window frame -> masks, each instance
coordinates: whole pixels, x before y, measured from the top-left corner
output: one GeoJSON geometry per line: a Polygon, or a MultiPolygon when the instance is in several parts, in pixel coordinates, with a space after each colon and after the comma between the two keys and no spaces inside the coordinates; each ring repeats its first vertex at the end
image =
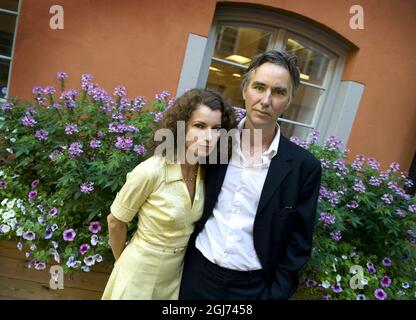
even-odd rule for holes
{"type": "MultiPolygon", "coordinates": [[[[326,137],[330,134],[331,127],[328,122],[335,117],[336,108],[331,107],[336,103],[337,96],[340,86],[345,63],[348,53],[352,50],[352,46],[327,31],[317,27],[311,23],[278,9],[274,10],[264,10],[260,6],[223,4],[225,5],[218,5],[207,40],[203,57],[197,80],[196,87],[205,87],[208,79],[209,69],[212,60],[219,60],[213,57],[215,49],[217,29],[223,25],[258,28],[272,32],[269,44],[267,49],[284,50],[289,35],[296,36],[307,42],[311,43],[324,54],[331,58],[323,85],[319,86],[302,81],[300,82],[304,85],[321,89],[324,89],[324,96],[320,98],[318,103],[315,107],[314,115],[310,125],[287,119],[283,119],[279,118],[280,121],[312,129],[318,130],[322,137],[326,137]]],[[[227,62],[230,66],[234,63],[227,62]]],[[[241,67],[241,65],[235,64],[234,65],[241,67]]]]}
{"type": "Polygon", "coordinates": [[[12,46],[11,55],[9,56],[1,55],[0,53],[0,59],[3,60],[8,60],[10,64],[9,65],[9,70],[8,77],[6,85],[7,85],[6,94],[4,98],[0,98],[0,102],[2,101],[6,101],[9,97],[11,78],[13,66],[14,58],[14,54],[16,42],[16,37],[18,28],[19,18],[20,17],[22,0],[19,0],[18,5],[17,11],[9,10],[1,8],[0,9],[0,13],[4,13],[16,16],[16,21],[14,29],[12,46]]]}

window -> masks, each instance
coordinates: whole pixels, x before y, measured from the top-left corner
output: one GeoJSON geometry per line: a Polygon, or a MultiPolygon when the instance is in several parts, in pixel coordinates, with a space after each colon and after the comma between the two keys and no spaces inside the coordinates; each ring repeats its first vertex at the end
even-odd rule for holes
{"type": "Polygon", "coordinates": [[[322,133],[327,131],[331,116],[331,107],[335,102],[336,93],[340,84],[345,55],[351,50],[348,44],[315,26],[304,21],[277,11],[264,10],[257,6],[241,6],[233,4],[220,4],[217,8],[213,26],[206,45],[205,54],[198,80],[198,85],[221,92],[236,106],[245,107],[240,88],[241,76],[255,55],[270,49],[284,50],[297,55],[301,74],[301,84],[291,105],[279,120],[283,134],[288,137],[295,135],[304,138],[311,130],[316,129],[322,133]]]}
{"type": "Polygon", "coordinates": [[[0,0],[0,99],[7,97],[8,91],[8,86],[10,79],[11,68],[14,44],[14,37],[16,29],[17,23],[19,0],[0,0]]]}

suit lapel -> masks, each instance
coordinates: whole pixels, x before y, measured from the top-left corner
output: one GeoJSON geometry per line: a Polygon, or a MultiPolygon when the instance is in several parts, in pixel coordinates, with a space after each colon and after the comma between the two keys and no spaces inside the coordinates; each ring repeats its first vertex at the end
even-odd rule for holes
{"type": "Polygon", "coordinates": [[[271,162],[261,194],[256,215],[260,213],[264,207],[268,202],[277,188],[278,188],[286,176],[291,170],[291,166],[290,162],[292,157],[288,148],[288,140],[281,135],[279,147],[278,152],[271,162]]]}

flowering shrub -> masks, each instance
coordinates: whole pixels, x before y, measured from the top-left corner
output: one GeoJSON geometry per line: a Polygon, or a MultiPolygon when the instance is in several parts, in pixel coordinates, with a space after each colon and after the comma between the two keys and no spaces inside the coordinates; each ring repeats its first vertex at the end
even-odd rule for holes
{"type": "Polygon", "coordinates": [[[78,268],[88,272],[90,267],[111,254],[105,230],[106,218],[117,191],[124,185],[126,174],[147,156],[144,144],[149,138],[154,123],[160,120],[170,93],[164,92],[156,96],[151,108],[142,109],[146,103],[144,97],[127,98],[126,89],[122,86],[116,87],[112,96],[92,81],[92,75],[84,74],[81,78],[81,90],[65,90],[66,73],[60,72],[56,75],[60,83],[60,93],[53,87],[33,87],[34,102],[26,102],[15,99],[1,104],[0,117],[0,159],[3,163],[0,179],[0,237],[18,239],[18,250],[24,250],[27,257],[32,259],[29,265],[43,270],[48,262],[63,264],[65,271],[78,268]]]}
{"type": "Polygon", "coordinates": [[[351,164],[345,162],[348,152],[342,152],[342,142],[331,136],[322,146],[317,144],[320,135],[313,131],[305,142],[293,136],[291,140],[312,152],[322,163],[323,171],[314,236],[314,245],[311,259],[302,272],[303,277],[302,290],[312,290],[317,298],[321,296],[325,299],[415,299],[416,261],[415,239],[416,203],[404,190],[405,185],[410,187],[412,183],[400,169],[398,163],[392,163],[387,171],[380,171],[380,165],[376,159],[357,156],[351,164]],[[363,272],[356,274],[358,267],[363,272]]]}

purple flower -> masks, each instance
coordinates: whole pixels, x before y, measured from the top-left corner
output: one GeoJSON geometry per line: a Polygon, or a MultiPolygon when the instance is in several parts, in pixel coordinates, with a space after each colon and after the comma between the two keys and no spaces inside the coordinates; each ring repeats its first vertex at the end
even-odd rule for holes
{"type": "Polygon", "coordinates": [[[358,201],[357,203],[354,199],[353,201],[352,201],[346,205],[347,208],[354,209],[359,207],[358,201]]]}
{"type": "Polygon", "coordinates": [[[94,221],[90,222],[88,229],[93,233],[96,234],[101,230],[101,226],[99,221],[94,221]]]}
{"type": "Polygon", "coordinates": [[[68,135],[72,135],[79,132],[77,125],[72,123],[70,123],[65,125],[65,134],[68,135]]]}
{"type": "Polygon", "coordinates": [[[75,96],[79,93],[78,92],[77,90],[70,90],[66,91],[63,91],[59,99],[63,101],[64,103],[64,107],[68,108],[69,109],[74,109],[76,106],[75,96]]]}
{"type": "Polygon", "coordinates": [[[63,239],[66,241],[72,241],[74,240],[76,236],[76,232],[72,229],[68,229],[63,232],[63,239]]]}
{"type": "Polygon", "coordinates": [[[163,117],[163,112],[159,112],[155,114],[155,122],[159,122],[162,121],[163,117]]]}
{"type": "Polygon", "coordinates": [[[367,162],[369,166],[373,169],[377,171],[379,171],[380,165],[378,161],[374,158],[371,158],[371,157],[367,159],[367,162]]]}
{"type": "Polygon", "coordinates": [[[100,147],[101,145],[101,141],[93,139],[94,140],[91,140],[89,144],[91,148],[95,149],[100,147]]]}
{"type": "Polygon", "coordinates": [[[33,232],[29,230],[30,231],[25,231],[27,232],[23,233],[23,239],[30,241],[35,239],[36,238],[36,234],[33,232]]]}
{"type": "Polygon", "coordinates": [[[93,246],[97,245],[98,241],[98,236],[95,234],[91,236],[91,240],[90,241],[93,246]]]}
{"type": "Polygon", "coordinates": [[[367,266],[367,268],[370,274],[376,274],[377,272],[376,268],[373,266],[367,266]]]}
{"type": "Polygon", "coordinates": [[[126,98],[121,98],[120,100],[119,111],[122,113],[126,112],[130,107],[131,102],[130,99],[126,98]]]}
{"type": "Polygon", "coordinates": [[[7,185],[4,181],[0,179],[0,189],[7,189],[7,185]]]}
{"type": "Polygon", "coordinates": [[[400,169],[400,165],[397,163],[394,162],[390,164],[389,169],[390,172],[398,172],[400,169]]]}
{"type": "Polygon", "coordinates": [[[406,216],[406,212],[399,208],[397,208],[395,213],[401,218],[404,218],[406,216]]]}
{"type": "Polygon", "coordinates": [[[37,180],[33,180],[31,184],[32,189],[35,189],[38,185],[40,181],[38,180],[40,179],[35,179],[37,180]]]}
{"type": "Polygon", "coordinates": [[[295,144],[298,145],[299,145],[301,141],[299,137],[295,136],[291,136],[293,137],[290,137],[290,141],[295,144]]]}
{"type": "Polygon", "coordinates": [[[334,151],[339,150],[342,146],[342,141],[338,139],[334,136],[330,136],[325,142],[325,147],[327,147],[330,151],[334,151]]]}
{"type": "Polygon", "coordinates": [[[340,230],[336,230],[332,232],[331,231],[330,235],[332,239],[336,241],[340,241],[342,237],[341,231],[340,230]]]}
{"type": "Polygon", "coordinates": [[[388,276],[384,276],[380,281],[380,284],[384,287],[389,287],[392,281],[388,276]]]}
{"type": "Polygon", "coordinates": [[[363,294],[359,294],[356,296],[356,300],[367,300],[366,296],[363,294]]]}
{"type": "Polygon", "coordinates": [[[324,224],[329,225],[335,224],[336,220],[335,216],[331,214],[325,212],[321,212],[320,215],[320,221],[324,222],[324,224]]]}
{"type": "Polygon", "coordinates": [[[5,112],[12,109],[14,105],[11,102],[7,101],[3,103],[1,107],[1,109],[5,112]]]}
{"type": "Polygon", "coordinates": [[[29,201],[33,201],[33,199],[37,197],[38,194],[36,190],[34,191],[30,191],[28,195],[29,201]]]}
{"type": "Polygon", "coordinates": [[[416,211],[416,204],[413,204],[408,206],[408,211],[412,213],[415,213],[416,211]]]}
{"type": "Polygon", "coordinates": [[[155,95],[155,99],[158,100],[164,100],[170,96],[170,93],[167,91],[163,91],[160,93],[155,95]]]}
{"type": "Polygon", "coordinates": [[[40,141],[45,140],[46,140],[48,136],[48,132],[46,130],[40,129],[35,132],[35,137],[39,139],[40,141]]]}
{"type": "Polygon", "coordinates": [[[65,72],[57,72],[56,76],[58,80],[62,80],[68,78],[68,74],[65,72]]]}
{"type": "Polygon", "coordinates": [[[22,242],[19,241],[17,245],[18,250],[21,251],[23,247],[23,246],[22,242]]]}
{"type": "Polygon", "coordinates": [[[124,122],[125,120],[124,116],[122,115],[124,114],[118,113],[114,113],[116,114],[112,114],[112,119],[116,120],[120,122],[124,122]]]}
{"type": "Polygon", "coordinates": [[[32,88],[32,93],[35,95],[42,95],[44,91],[43,91],[42,87],[38,86],[36,86],[32,88]]]}
{"type": "Polygon", "coordinates": [[[90,245],[86,243],[85,243],[81,245],[79,250],[81,254],[82,255],[83,255],[90,249],[90,245]]]}
{"type": "Polygon", "coordinates": [[[328,294],[325,294],[321,297],[325,300],[331,300],[332,299],[331,295],[327,293],[328,294]]]}
{"type": "Polygon", "coordinates": [[[239,122],[244,118],[246,114],[246,110],[238,107],[233,107],[234,113],[235,113],[236,121],[239,122]]]}
{"type": "Polygon", "coordinates": [[[87,194],[89,194],[93,192],[94,190],[94,182],[89,182],[81,184],[80,189],[81,192],[87,194]]]}
{"type": "Polygon", "coordinates": [[[49,228],[48,227],[45,231],[45,234],[44,239],[50,239],[52,237],[53,233],[51,229],[49,228]]]}
{"type": "Polygon", "coordinates": [[[46,95],[50,94],[51,95],[55,94],[56,92],[55,88],[51,86],[48,86],[43,89],[43,93],[46,95]]]}
{"type": "Polygon", "coordinates": [[[117,137],[117,141],[115,145],[116,148],[122,150],[128,151],[129,150],[133,147],[133,137],[117,137]]]}
{"type": "Polygon", "coordinates": [[[390,258],[386,257],[382,260],[382,262],[383,266],[388,267],[390,267],[392,264],[392,262],[390,258]]]}
{"type": "Polygon", "coordinates": [[[113,94],[115,96],[122,97],[126,96],[126,88],[123,86],[120,85],[116,87],[113,94]]]}
{"type": "Polygon", "coordinates": [[[320,137],[320,135],[318,131],[314,130],[313,131],[309,133],[306,140],[307,144],[316,144],[320,137]]]}
{"type": "Polygon", "coordinates": [[[93,78],[94,77],[90,74],[82,74],[81,77],[81,86],[83,90],[88,91],[88,90],[92,84],[91,82],[93,78]]]}
{"type": "Polygon", "coordinates": [[[45,262],[41,261],[36,261],[35,264],[35,269],[38,270],[43,270],[47,267],[46,266],[45,262]]]}
{"type": "Polygon", "coordinates": [[[360,193],[364,193],[366,190],[366,188],[364,184],[361,180],[357,179],[356,179],[354,184],[352,188],[353,188],[353,190],[360,193]]]}
{"type": "Polygon", "coordinates": [[[22,124],[27,127],[34,127],[37,123],[37,122],[29,113],[25,113],[27,114],[22,118],[22,124]]]}
{"type": "Polygon", "coordinates": [[[314,280],[308,279],[306,282],[306,286],[309,287],[315,287],[317,286],[317,282],[314,280]]]}
{"type": "Polygon", "coordinates": [[[105,133],[101,131],[98,131],[97,134],[98,137],[101,138],[105,136],[105,133]]]}
{"type": "Polygon", "coordinates": [[[64,154],[61,151],[57,150],[53,150],[49,156],[48,157],[52,160],[64,154]]]}
{"type": "Polygon", "coordinates": [[[341,286],[342,285],[336,284],[335,284],[331,286],[331,290],[332,288],[333,292],[338,293],[342,292],[343,290],[341,286]]]}
{"type": "Polygon", "coordinates": [[[393,196],[389,194],[385,194],[381,197],[381,201],[382,200],[387,204],[391,204],[393,201],[393,196]]]}
{"type": "Polygon", "coordinates": [[[387,294],[384,290],[379,288],[375,290],[374,295],[378,300],[385,300],[387,298],[387,294]]]}
{"type": "Polygon", "coordinates": [[[50,209],[49,214],[49,215],[53,217],[54,216],[56,216],[58,212],[57,208],[54,207],[50,209]]]}
{"type": "Polygon", "coordinates": [[[132,111],[135,112],[142,109],[146,103],[146,99],[145,101],[144,97],[138,96],[139,97],[135,97],[132,102],[132,111]]]}
{"type": "Polygon", "coordinates": [[[381,185],[382,181],[382,180],[373,176],[372,176],[369,181],[369,184],[373,186],[377,186],[377,187],[381,185]]]}
{"type": "Polygon", "coordinates": [[[402,284],[402,288],[407,289],[411,286],[410,285],[408,282],[403,282],[402,284]]]}
{"type": "Polygon", "coordinates": [[[142,145],[134,145],[134,149],[133,149],[137,154],[141,155],[146,153],[146,150],[144,146],[142,145]]]}
{"type": "Polygon", "coordinates": [[[357,155],[352,165],[352,168],[358,171],[361,171],[363,165],[365,161],[365,157],[362,155],[357,155]]]}
{"type": "Polygon", "coordinates": [[[82,145],[78,142],[74,143],[71,143],[69,147],[70,158],[73,159],[78,156],[82,153],[83,153],[82,145]]]}

